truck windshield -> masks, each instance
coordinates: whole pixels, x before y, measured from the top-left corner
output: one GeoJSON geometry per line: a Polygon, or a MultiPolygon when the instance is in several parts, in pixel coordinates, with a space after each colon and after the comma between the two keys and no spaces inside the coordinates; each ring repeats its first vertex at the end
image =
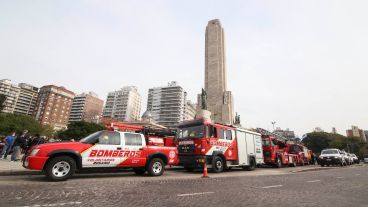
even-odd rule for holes
{"type": "Polygon", "coordinates": [[[324,150],[320,153],[323,154],[338,154],[338,151],[336,150],[324,150]]]}
{"type": "Polygon", "coordinates": [[[198,125],[200,126],[196,126],[182,127],[178,129],[177,138],[181,139],[186,138],[200,138],[204,137],[204,125],[198,125]]]}
{"type": "Polygon", "coordinates": [[[271,146],[271,143],[269,139],[262,139],[262,145],[265,146],[271,146]]]}

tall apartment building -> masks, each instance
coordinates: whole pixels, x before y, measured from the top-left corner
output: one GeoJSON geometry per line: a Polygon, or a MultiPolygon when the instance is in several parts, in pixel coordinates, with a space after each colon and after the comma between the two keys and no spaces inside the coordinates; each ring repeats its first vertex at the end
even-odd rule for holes
{"type": "Polygon", "coordinates": [[[184,112],[184,120],[191,120],[195,118],[197,107],[197,105],[192,103],[192,102],[188,100],[185,105],[184,112]]]}
{"type": "Polygon", "coordinates": [[[36,87],[29,84],[24,83],[17,84],[19,85],[20,90],[16,103],[14,111],[14,113],[19,114],[29,115],[32,116],[37,102],[38,96],[38,92],[39,88],[36,87]]]}
{"type": "Polygon", "coordinates": [[[63,87],[59,87],[54,85],[47,85],[40,88],[39,95],[37,102],[33,115],[36,120],[43,124],[51,125],[55,130],[63,129],[67,128],[70,112],[72,104],[75,94],[71,91],[70,91],[63,87]]]}
{"type": "Polygon", "coordinates": [[[78,95],[74,97],[73,101],[69,118],[69,123],[72,122],[81,121],[92,122],[96,122],[96,119],[100,118],[102,116],[103,104],[103,100],[99,99],[97,95],[98,94],[92,93],[94,92],[90,92],[88,93],[83,93],[78,95]]]}
{"type": "Polygon", "coordinates": [[[108,118],[108,117],[118,119],[122,121],[134,121],[140,119],[141,101],[141,97],[136,86],[126,86],[117,91],[109,92],[106,101],[105,106],[103,112],[103,117],[108,118]]]}
{"type": "Polygon", "coordinates": [[[367,142],[367,138],[365,134],[364,130],[360,129],[356,126],[352,126],[352,129],[346,130],[347,137],[360,137],[363,142],[367,142]]]}
{"type": "Polygon", "coordinates": [[[147,111],[151,111],[153,118],[157,123],[166,127],[173,127],[180,122],[184,120],[185,116],[186,93],[181,86],[179,86],[176,81],[172,81],[165,87],[157,87],[149,89],[148,94],[147,111]]]}
{"type": "Polygon", "coordinates": [[[14,113],[15,108],[16,104],[20,91],[20,87],[16,85],[12,84],[11,80],[5,79],[1,80],[0,81],[0,94],[2,94],[6,96],[6,99],[4,103],[3,102],[3,107],[2,112],[9,113],[14,113]]]}

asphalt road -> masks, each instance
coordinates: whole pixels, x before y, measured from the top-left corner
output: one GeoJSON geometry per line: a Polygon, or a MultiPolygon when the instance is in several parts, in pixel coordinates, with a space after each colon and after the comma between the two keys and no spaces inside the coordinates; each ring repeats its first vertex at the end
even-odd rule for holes
{"type": "Polygon", "coordinates": [[[190,173],[180,170],[174,170],[168,171],[160,177],[136,176],[131,172],[100,174],[82,174],[64,182],[49,182],[42,176],[0,176],[0,206],[32,206],[36,207],[47,206],[169,206],[307,206],[330,206],[359,207],[368,206],[368,165],[339,168],[333,168],[315,171],[297,172],[306,168],[261,169],[251,172],[235,170],[219,174],[210,173],[210,178],[200,178],[201,172],[190,173]]]}

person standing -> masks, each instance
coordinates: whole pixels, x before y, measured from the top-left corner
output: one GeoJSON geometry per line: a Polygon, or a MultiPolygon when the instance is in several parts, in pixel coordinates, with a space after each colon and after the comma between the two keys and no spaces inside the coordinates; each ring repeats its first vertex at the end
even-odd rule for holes
{"type": "Polygon", "coordinates": [[[19,157],[21,150],[21,149],[25,149],[27,146],[27,141],[29,136],[28,134],[28,130],[24,130],[22,134],[22,135],[16,137],[13,144],[13,152],[11,157],[11,161],[17,161],[19,160],[18,156],[19,157]]]}
{"type": "Polygon", "coordinates": [[[13,133],[5,138],[5,145],[3,147],[2,151],[0,155],[0,159],[2,159],[4,155],[4,159],[7,159],[7,156],[13,144],[15,137],[15,132],[13,132],[13,133]]]}
{"type": "Polygon", "coordinates": [[[28,148],[29,149],[31,149],[33,146],[46,143],[46,141],[39,135],[41,134],[36,134],[36,135],[33,139],[29,141],[28,148]]]}

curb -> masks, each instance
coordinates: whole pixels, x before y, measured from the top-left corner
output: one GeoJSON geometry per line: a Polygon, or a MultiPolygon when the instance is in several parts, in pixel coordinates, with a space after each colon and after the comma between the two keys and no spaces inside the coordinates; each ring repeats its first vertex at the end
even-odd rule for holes
{"type": "Polygon", "coordinates": [[[299,170],[291,171],[291,173],[308,172],[317,171],[329,170],[334,169],[338,169],[340,168],[328,167],[322,167],[324,168],[320,167],[322,168],[317,168],[303,169],[299,170]]]}
{"type": "Polygon", "coordinates": [[[12,170],[8,171],[0,171],[0,176],[6,176],[23,175],[40,175],[43,173],[40,171],[34,171],[28,170],[30,171],[22,170],[12,170]]]}

